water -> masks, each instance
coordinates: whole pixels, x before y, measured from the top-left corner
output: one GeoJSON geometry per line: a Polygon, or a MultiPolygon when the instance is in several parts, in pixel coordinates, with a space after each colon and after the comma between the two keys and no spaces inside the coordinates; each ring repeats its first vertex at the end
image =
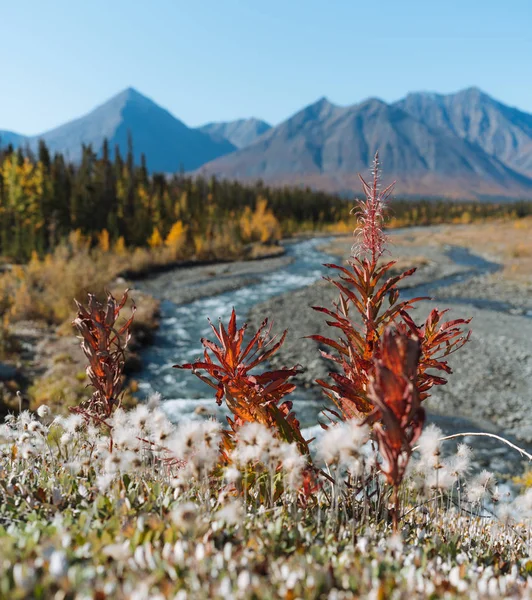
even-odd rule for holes
{"type": "MultiPolygon", "coordinates": [[[[319,248],[325,246],[332,238],[316,238],[286,245],[286,253],[294,261],[276,271],[260,274],[259,282],[236,290],[196,300],[190,303],[178,305],[166,300],[161,303],[161,326],[156,334],[154,344],[143,351],[144,368],[138,378],[140,398],[146,398],[158,391],[164,399],[165,410],[176,421],[183,417],[193,417],[197,408],[202,406],[220,418],[224,413],[224,409],[213,407],[213,390],[189,372],[173,368],[174,365],[193,361],[202,355],[201,337],[212,337],[209,319],[215,324],[221,319],[226,323],[233,307],[240,319],[244,318],[253,305],[289,291],[305,287],[319,280],[327,271],[323,263],[336,262],[337,258],[322,252],[319,248]]],[[[467,272],[452,275],[401,291],[402,297],[430,296],[434,288],[450,285],[478,274],[496,271],[501,266],[473,254],[464,248],[448,246],[446,252],[455,263],[470,268],[467,272]]],[[[304,425],[314,423],[324,401],[314,393],[297,389],[293,396],[298,408],[298,413],[304,425]]],[[[485,301],[492,309],[496,303],[485,301]]]]}
{"type": "MultiPolygon", "coordinates": [[[[142,356],[145,367],[138,378],[140,395],[145,398],[158,391],[164,399],[165,410],[176,421],[183,417],[194,417],[194,411],[201,405],[220,418],[224,413],[223,408],[213,407],[213,390],[194,376],[191,372],[174,369],[173,365],[193,361],[202,354],[201,338],[213,336],[208,319],[216,325],[219,318],[226,323],[233,307],[240,319],[244,318],[253,305],[279,294],[311,285],[323,276],[327,270],[322,264],[338,260],[318,249],[329,242],[331,238],[317,238],[300,242],[286,244],[287,255],[293,258],[293,263],[275,271],[262,274],[258,283],[233,291],[206,298],[202,298],[188,304],[176,305],[166,300],[161,304],[162,319],[153,345],[144,350],[142,356]]],[[[311,418],[318,410],[307,411],[305,415],[305,422],[317,422],[311,418]]],[[[314,400],[310,403],[319,410],[318,402],[314,400]]],[[[303,395],[300,391],[294,398],[295,402],[303,395]]]]}

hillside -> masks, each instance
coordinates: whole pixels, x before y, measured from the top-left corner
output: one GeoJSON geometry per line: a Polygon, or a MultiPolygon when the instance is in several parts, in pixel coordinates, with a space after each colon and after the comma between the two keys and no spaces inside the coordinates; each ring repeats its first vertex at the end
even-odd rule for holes
{"type": "Polygon", "coordinates": [[[470,88],[454,94],[445,95],[432,93],[412,93],[394,105],[407,112],[430,127],[441,130],[477,145],[490,155],[495,157],[509,167],[528,176],[532,176],[532,115],[502,104],[476,88],[470,88]]]}
{"type": "Polygon", "coordinates": [[[235,179],[260,179],[281,184],[301,184],[341,192],[359,188],[356,172],[366,172],[374,154],[378,149],[387,176],[398,180],[398,193],[441,195],[458,197],[517,196],[532,192],[532,180],[525,175],[517,172],[475,144],[441,128],[431,127],[397,105],[390,105],[378,99],[369,99],[353,106],[339,107],[322,98],[263,135],[255,144],[218,159],[202,167],[200,173],[235,179]]]}

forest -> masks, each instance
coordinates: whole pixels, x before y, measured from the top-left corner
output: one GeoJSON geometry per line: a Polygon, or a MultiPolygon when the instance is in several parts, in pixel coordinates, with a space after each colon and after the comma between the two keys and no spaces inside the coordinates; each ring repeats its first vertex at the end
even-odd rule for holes
{"type": "MultiPolygon", "coordinates": [[[[144,157],[138,166],[133,161],[133,142],[131,138],[127,155],[123,158],[118,147],[111,151],[106,141],[98,154],[89,146],[84,146],[81,163],[75,165],[60,153],[53,155],[41,140],[36,155],[28,148],[15,150],[9,146],[0,151],[0,255],[8,262],[27,262],[35,252],[41,258],[65,242],[73,231],[84,238],[90,246],[120,254],[135,248],[165,249],[164,261],[185,258],[228,258],[243,256],[251,243],[272,244],[281,238],[308,231],[348,232],[351,204],[344,198],[305,188],[271,188],[260,182],[249,184],[177,174],[148,173],[144,157]]],[[[532,203],[528,201],[505,203],[452,202],[444,200],[398,199],[393,200],[389,223],[389,227],[455,222],[468,222],[506,216],[521,217],[532,213],[532,203]]]]}

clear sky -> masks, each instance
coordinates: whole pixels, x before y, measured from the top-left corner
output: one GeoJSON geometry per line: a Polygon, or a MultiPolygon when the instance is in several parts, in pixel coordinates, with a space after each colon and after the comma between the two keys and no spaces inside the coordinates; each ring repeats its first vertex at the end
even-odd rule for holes
{"type": "Polygon", "coordinates": [[[27,134],[37,134],[83,114],[130,85],[159,103],[191,127],[211,121],[257,116],[275,124],[323,95],[339,105],[351,104],[373,95],[392,102],[410,91],[428,90],[446,93],[475,85],[502,101],[532,113],[532,0],[281,0],[25,0],[21,2],[3,0],[0,13],[0,128],[27,134]]]}

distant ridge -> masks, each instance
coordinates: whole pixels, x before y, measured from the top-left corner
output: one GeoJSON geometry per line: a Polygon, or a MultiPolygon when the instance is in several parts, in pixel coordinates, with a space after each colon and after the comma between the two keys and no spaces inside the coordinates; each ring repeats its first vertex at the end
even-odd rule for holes
{"type": "Polygon", "coordinates": [[[391,105],[373,97],[353,106],[338,107],[323,97],[264,134],[253,144],[205,165],[200,170],[202,174],[242,180],[262,179],[272,184],[307,185],[333,192],[346,192],[360,189],[355,173],[366,172],[375,152],[379,150],[386,177],[397,179],[397,194],[422,195],[485,199],[489,197],[532,197],[532,163],[529,168],[528,151],[532,152],[532,139],[527,138],[532,116],[505,106],[473,88],[450,96],[430,94],[413,94],[391,105]],[[448,101],[460,116],[454,125],[440,107],[448,101]],[[485,115],[489,115],[490,119],[487,125],[485,115]],[[519,141],[512,145],[510,139],[519,141]],[[493,131],[491,137],[485,131],[493,131]]]}
{"type": "Polygon", "coordinates": [[[487,153],[497,158],[507,166],[527,176],[532,176],[532,115],[498,102],[474,86],[453,94],[445,95],[433,93],[411,93],[404,99],[395,104],[430,127],[445,131],[480,147],[487,153]]]}
{"type": "Polygon", "coordinates": [[[262,120],[254,118],[249,118],[226,122],[212,122],[200,127],[199,130],[216,138],[224,138],[231,142],[236,148],[240,149],[254,143],[262,134],[271,129],[271,125],[262,120]]]}
{"type": "Polygon", "coordinates": [[[16,147],[22,146],[30,140],[27,137],[10,131],[0,130],[0,147],[4,147],[10,145],[10,144],[16,147]]]}
{"type": "Polygon", "coordinates": [[[86,115],[38,136],[26,137],[10,131],[0,131],[0,144],[36,148],[38,139],[43,139],[52,151],[60,151],[76,162],[81,158],[81,144],[90,144],[98,152],[105,137],[113,150],[116,144],[125,155],[129,132],[132,136],[136,161],[144,152],[150,170],[170,173],[179,170],[247,181],[261,179],[272,185],[310,186],[331,192],[356,194],[360,189],[356,172],[367,172],[375,151],[379,149],[386,179],[397,179],[397,195],[434,196],[456,198],[532,198],[532,115],[500,103],[474,86],[453,94],[417,92],[391,104],[374,97],[347,107],[337,106],[324,97],[305,107],[275,127],[257,118],[207,124],[198,128],[191,128],[133,88],[126,89],[86,115]]]}

